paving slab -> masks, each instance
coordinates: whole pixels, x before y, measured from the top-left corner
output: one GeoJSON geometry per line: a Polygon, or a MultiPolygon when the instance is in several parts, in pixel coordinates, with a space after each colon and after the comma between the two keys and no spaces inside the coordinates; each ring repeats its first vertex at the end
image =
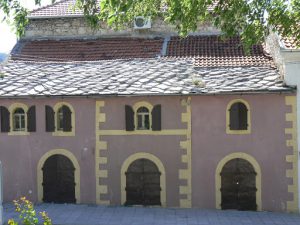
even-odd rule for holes
{"type": "MultiPolygon", "coordinates": [[[[53,222],[53,225],[300,225],[300,215],[296,214],[269,212],[251,212],[247,211],[219,210],[187,209],[171,208],[149,207],[133,207],[111,206],[86,205],[62,204],[48,204],[44,203],[35,205],[37,212],[46,211],[53,222]]],[[[5,221],[11,218],[17,219],[18,217],[14,210],[14,206],[11,204],[4,204],[4,217],[5,221]]]]}

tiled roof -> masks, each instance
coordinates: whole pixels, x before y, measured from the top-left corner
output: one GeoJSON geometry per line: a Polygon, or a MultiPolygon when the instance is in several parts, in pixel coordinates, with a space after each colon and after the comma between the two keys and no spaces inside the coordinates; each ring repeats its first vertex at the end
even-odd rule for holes
{"type": "Polygon", "coordinates": [[[214,35],[210,35],[208,36],[190,36],[186,38],[172,37],[168,44],[167,53],[168,57],[183,58],[196,58],[196,63],[195,61],[196,66],[204,67],[227,66],[274,66],[273,60],[264,50],[263,45],[256,45],[252,47],[249,54],[246,54],[239,37],[231,38],[227,40],[222,40],[220,36],[214,35]]]}
{"type": "Polygon", "coordinates": [[[300,47],[296,45],[295,40],[296,42],[296,38],[291,38],[291,37],[289,38],[283,38],[282,41],[284,45],[285,48],[288,49],[299,49],[300,47]]]}
{"type": "MultiPolygon", "coordinates": [[[[73,6],[74,6],[76,2],[76,0],[60,0],[62,1],[57,1],[56,3],[43,7],[37,9],[30,12],[29,17],[30,18],[41,18],[46,17],[44,18],[53,17],[69,17],[73,16],[75,17],[79,17],[83,16],[83,14],[82,10],[76,9],[75,11],[73,6]]],[[[214,1],[210,7],[207,10],[212,11],[216,6],[218,2],[219,1],[214,1]]],[[[167,6],[163,7],[162,6],[162,11],[166,11],[167,6]]],[[[98,4],[101,0],[97,0],[98,4]]]]}
{"type": "Polygon", "coordinates": [[[57,96],[61,95],[65,96],[84,95],[163,95],[186,94],[211,94],[239,92],[265,92],[292,91],[290,87],[285,87],[279,77],[277,70],[269,67],[230,67],[208,68],[195,68],[190,61],[184,60],[150,59],[133,59],[131,60],[106,60],[94,62],[71,62],[67,63],[57,62],[49,62],[45,63],[41,62],[8,61],[3,69],[4,78],[0,78],[0,93],[1,97],[16,96],[57,96]]]}
{"type": "Polygon", "coordinates": [[[163,39],[161,38],[152,39],[132,38],[111,38],[107,39],[87,40],[64,40],[58,41],[52,40],[30,41],[23,41],[23,43],[19,43],[12,53],[12,59],[26,60],[43,61],[85,61],[114,59],[137,58],[154,58],[161,54],[161,50],[163,43],[163,39]]]}
{"type": "Polygon", "coordinates": [[[238,66],[268,66],[275,67],[272,58],[266,53],[261,45],[257,45],[252,47],[250,54],[245,54],[239,38],[232,38],[226,41],[221,40],[220,36],[214,35],[208,36],[190,36],[186,38],[173,37],[168,41],[164,42],[163,38],[148,39],[140,38],[111,38],[87,40],[51,40],[29,41],[20,41],[12,53],[12,59],[17,59],[39,61],[85,61],[115,59],[144,58],[154,58],[158,56],[163,56],[169,58],[182,58],[195,59],[195,66],[200,67],[238,66]],[[167,46],[165,54],[163,52],[163,46],[167,46]]]}
{"type": "Polygon", "coordinates": [[[60,0],[62,1],[57,1],[56,3],[39,8],[30,12],[29,17],[29,18],[46,17],[62,17],[75,16],[73,17],[79,16],[83,16],[83,11],[75,8],[74,7],[76,0],[60,0]]]}

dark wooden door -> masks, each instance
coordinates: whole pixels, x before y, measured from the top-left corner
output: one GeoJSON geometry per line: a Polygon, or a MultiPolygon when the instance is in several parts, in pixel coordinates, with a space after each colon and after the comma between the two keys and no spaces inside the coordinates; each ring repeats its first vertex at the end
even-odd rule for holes
{"type": "Polygon", "coordinates": [[[152,161],[145,159],[140,159],[133,162],[129,167],[126,173],[126,205],[161,205],[160,198],[160,194],[161,190],[160,185],[160,177],[161,173],[159,171],[157,167],[152,161]]]}
{"type": "Polygon", "coordinates": [[[42,169],[43,171],[43,202],[64,203],[76,203],[75,194],[75,186],[74,173],[75,169],[72,162],[66,157],[62,155],[53,155],[46,160],[42,169]]]}
{"type": "Polygon", "coordinates": [[[222,170],[221,175],[221,188],[222,200],[221,205],[222,209],[252,210],[257,210],[256,197],[256,191],[257,193],[256,184],[256,173],[252,165],[248,161],[241,159],[233,159],[225,164],[222,170]]]}

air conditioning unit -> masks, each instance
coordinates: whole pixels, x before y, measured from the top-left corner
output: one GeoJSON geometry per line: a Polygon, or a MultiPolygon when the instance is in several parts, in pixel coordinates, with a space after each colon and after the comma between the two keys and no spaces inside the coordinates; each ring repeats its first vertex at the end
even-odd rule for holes
{"type": "Polygon", "coordinates": [[[138,16],[134,18],[134,29],[150,29],[151,27],[151,19],[150,17],[146,18],[142,16],[138,16]]]}

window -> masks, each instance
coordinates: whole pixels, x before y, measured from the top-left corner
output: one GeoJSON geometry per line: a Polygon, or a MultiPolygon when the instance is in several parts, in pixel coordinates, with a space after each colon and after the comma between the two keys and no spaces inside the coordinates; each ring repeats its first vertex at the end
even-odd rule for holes
{"type": "Polygon", "coordinates": [[[250,121],[250,117],[249,104],[243,100],[235,100],[230,103],[229,102],[227,113],[227,133],[238,134],[243,134],[250,133],[250,128],[251,126],[250,121]]]}
{"type": "Polygon", "coordinates": [[[25,113],[23,109],[21,108],[16,108],[13,114],[13,131],[25,131],[25,113]]]}
{"type": "Polygon", "coordinates": [[[4,106],[0,106],[1,127],[0,128],[1,132],[6,133],[10,135],[28,135],[30,131],[31,132],[35,132],[36,130],[36,108],[34,105],[28,108],[28,106],[22,103],[13,103],[7,108],[4,106]]]}
{"type": "Polygon", "coordinates": [[[63,107],[59,108],[59,109],[57,113],[57,130],[62,131],[64,130],[64,118],[63,107]]]}
{"type": "Polygon", "coordinates": [[[144,107],[140,107],[137,111],[137,129],[140,130],[149,130],[150,126],[150,119],[149,112],[148,108],[144,107]]]}
{"type": "Polygon", "coordinates": [[[230,112],[230,129],[233,130],[247,130],[248,125],[247,120],[247,108],[243,103],[239,102],[238,102],[231,105],[230,112]]]}
{"type": "Polygon", "coordinates": [[[58,136],[74,136],[75,134],[75,116],[73,108],[71,105],[65,102],[61,102],[56,104],[52,109],[52,107],[47,105],[45,106],[46,120],[46,132],[53,132],[53,135],[58,136]]]}
{"type": "Polygon", "coordinates": [[[125,106],[125,123],[126,131],[143,130],[161,131],[161,105],[157,105],[153,106],[150,104],[146,102],[138,102],[132,107],[128,105],[125,106]]]}

